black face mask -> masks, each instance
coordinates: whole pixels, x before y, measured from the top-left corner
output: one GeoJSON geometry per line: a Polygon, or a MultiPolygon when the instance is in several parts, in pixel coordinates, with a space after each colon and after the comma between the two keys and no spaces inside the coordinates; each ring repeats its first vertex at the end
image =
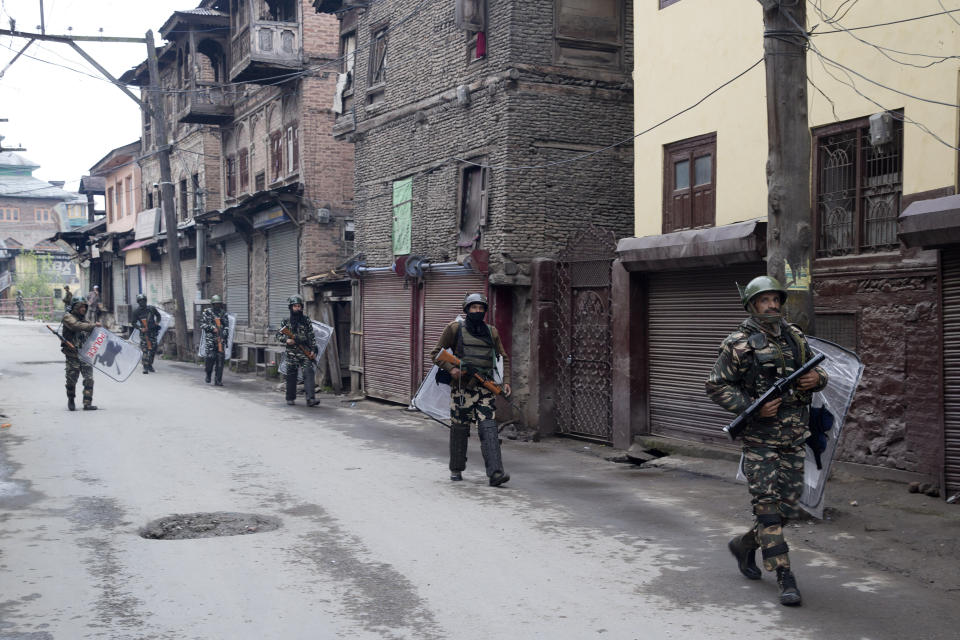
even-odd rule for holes
{"type": "Polygon", "coordinates": [[[142,300],[138,302],[139,307],[141,308],[145,308],[146,306],[146,301],[142,301],[142,300]]]}
{"type": "Polygon", "coordinates": [[[472,325],[476,326],[482,324],[486,312],[480,311],[482,312],[467,312],[467,322],[472,325]]]}

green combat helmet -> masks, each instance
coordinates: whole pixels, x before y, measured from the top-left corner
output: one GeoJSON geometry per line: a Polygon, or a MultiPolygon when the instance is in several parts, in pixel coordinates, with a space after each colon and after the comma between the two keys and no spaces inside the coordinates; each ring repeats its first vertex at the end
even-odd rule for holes
{"type": "Polygon", "coordinates": [[[781,301],[781,305],[786,303],[787,297],[787,291],[777,279],[770,276],[758,276],[750,281],[745,287],[741,287],[737,284],[741,296],[741,300],[745,310],[750,311],[749,306],[750,301],[758,294],[770,291],[777,291],[780,295],[781,301]]]}
{"type": "Polygon", "coordinates": [[[296,294],[289,297],[287,303],[288,301],[288,308],[291,308],[293,305],[298,304],[302,307],[304,306],[303,298],[299,295],[296,294]]]}
{"type": "Polygon", "coordinates": [[[216,305],[223,304],[222,298],[220,295],[216,294],[211,297],[210,301],[211,305],[216,305]]]}
{"type": "Polygon", "coordinates": [[[487,297],[480,293],[472,293],[465,296],[463,304],[463,311],[466,313],[470,305],[479,303],[484,305],[485,309],[489,308],[487,297]]]}
{"type": "Polygon", "coordinates": [[[82,305],[87,306],[88,302],[84,296],[75,296],[71,301],[71,303],[69,311],[72,313],[78,305],[82,305]]]}

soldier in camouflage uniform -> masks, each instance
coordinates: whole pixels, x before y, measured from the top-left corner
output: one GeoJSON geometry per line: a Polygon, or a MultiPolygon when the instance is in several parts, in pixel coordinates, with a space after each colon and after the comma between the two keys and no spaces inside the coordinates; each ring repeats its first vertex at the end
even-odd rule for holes
{"type": "Polygon", "coordinates": [[[24,302],[22,290],[18,290],[16,296],[16,305],[18,312],[18,321],[25,321],[24,308],[24,302]]]}
{"type": "Polygon", "coordinates": [[[211,306],[203,311],[201,321],[201,327],[204,333],[205,341],[205,383],[211,383],[211,375],[215,370],[214,386],[223,386],[222,377],[229,335],[229,319],[220,295],[213,295],[211,299],[211,306]]]}
{"type": "Polygon", "coordinates": [[[63,302],[65,311],[69,311],[72,304],[73,294],[70,290],[69,285],[64,285],[63,302]]]}
{"type": "MultiPolygon", "coordinates": [[[[503,468],[498,429],[495,417],[494,394],[479,383],[473,375],[442,361],[438,365],[449,375],[451,388],[450,469],[452,481],[460,481],[465,468],[470,427],[475,421],[490,486],[498,486],[507,482],[510,478],[503,468]]],[[[496,366],[496,359],[499,354],[504,360],[504,395],[510,395],[508,358],[496,328],[483,322],[488,305],[484,294],[474,293],[466,296],[463,305],[467,320],[451,322],[444,330],[436,346],[431,353],[431,360],[435,361],[441,350],[449,349],[470,369],[491,380],[496,366]]]]}
{"type": "Polygon", "coordinates": [[[159,333],[161,317],[159,311],[153,305],[147,305],[147,296],[142,293],[137,295],[137,306],[131,317],[133,327],[139,330],[140,344],[142,359],[143,375],[156,371],[152,366],[157,348],[157,337],[159,333]]]}
{"type": "Polygon", "coordinates": [[[89,323],[84,320],[87,310],[87,302],[83,296],[75,296],[72,301],[69,311],[64,314],[62,321],[63,329],[62,333],[63,339],[74,345],[61,344],[61,349],[66,359],[65,369],[67,404],[69,411],[75,411],[75,389],[79,376],[83,375],[83,410],[96,410],[98,406],[92,405],[94,383],[92,366],[80,360],[79,353],[90,332],[96,327],[101,327],[101,322],[89,323]]]}
{"type": "MultiPolygon", "coordinates": [[[[805,441],[809,435],[809,411],[813,392],[822,390],[827,385],[827,375],[820,367],[799,378],[796,391],[765,404],[743,433],[744,469],[752,499],[755,524],[751,530],[732,539],[727,546],[737,559],[739,570],[749,579],[761,579],[761,572],[755,562],[755,550],[760,548],[766,571],[776,571],[782,605],[801,605],[801,596],[791,569],[783,528],[789,518],[797,516],[803,488],[805,441]]],[[[776,279],[762,275],[752,280],[741,292],[742,302],[751,316],[723,341],[718,358],[706,383],[706,391],[711,399],[726,410],[740,414],[778,379],[788,376],[811,357],[811,350],[798,326],[786,323],[780,311],[788,293],[776,279]]]]}
{"type": "Polygon", "coordinates": [[[297,294],[288,298],[289,317],[283,319],[280,330],[276,334],[276,340],[286,346],[286,390],[285,397],[288,405],[295,405],[298,368],[303,370],[304,388],[307,406],[311,407],[320,403],[315,398],[315,371],[313,362],[300,347],[306,348],[315,357],[317,350],[316,339],[310,319],[303,312],[303,298],[297,294]],[[294,337],[290,337],[284,333],[285,329],[290,331],[294,337]]]}

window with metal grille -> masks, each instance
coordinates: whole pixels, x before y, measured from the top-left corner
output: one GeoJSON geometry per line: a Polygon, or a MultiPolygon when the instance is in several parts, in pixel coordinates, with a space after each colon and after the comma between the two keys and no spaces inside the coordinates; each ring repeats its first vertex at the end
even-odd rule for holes
{"type": "Polygon", "coordinates": [[[237,176],[236,175],[236,158],[233,156],[229,156],[226,160],[227,196],[232,197],[236,195],[237,176]]]}
{"type": "Polygon", "coordinates": [[[857,316],[856,312],[840,312],[836,313],[816,313],[816,337],[832,342],[855,352],[858,348],[857,316]]]}
{"type": "Polygon", "coordinates": [[[280,131],[276,131],[270,134],[270,176],[271,182],[279,180],[282,174],[283,156],[283,150],[282,135],[280,131]]]}
{"type": "Polygon", "coordinates": [[[246,193],[249,189],[249,150],[245,148],[238,151],[239,188],[240,193],[246,193]]]}
{"type": "Polygon", "coordinates": [[[869,120],[864,118],[814,130],[814,185],[816,209],[814,219],[817,229],[817,257],[825,257],[894,249],[898,246],[897,225],[902,193],[902,160],[903,130],[902,117],[895,113],[892,122],[892,134],[889,141],[875,146],[871,143],[869,120]]]}
{"type": "Polygon", "coordinates": [[[709,227],[715,225],[716,132],[665,145],[664,153],[663,234],[686,229],[709,227]]]}
{"type": "Polygon", "coordinates": [[[188,202],[188,192],[187,179],[184,178],[179,181],[178,189],[179,193],[179,200],[178,204],[180,221],[185,221],[189,219],[188,202]]]}

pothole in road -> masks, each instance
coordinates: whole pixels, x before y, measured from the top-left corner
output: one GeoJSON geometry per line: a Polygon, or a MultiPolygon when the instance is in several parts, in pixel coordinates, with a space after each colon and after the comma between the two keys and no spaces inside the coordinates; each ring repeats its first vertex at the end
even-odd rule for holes
{"type": "Polygon", "coordinates": [[[176,514],[152,521],[140,530],[140,536],[147,539],[162,540],[176,540],[243,535],[272,531],[281,527],[281,520],[268,516],[228,512],[214,512],[211,513],[176,514]]]}

